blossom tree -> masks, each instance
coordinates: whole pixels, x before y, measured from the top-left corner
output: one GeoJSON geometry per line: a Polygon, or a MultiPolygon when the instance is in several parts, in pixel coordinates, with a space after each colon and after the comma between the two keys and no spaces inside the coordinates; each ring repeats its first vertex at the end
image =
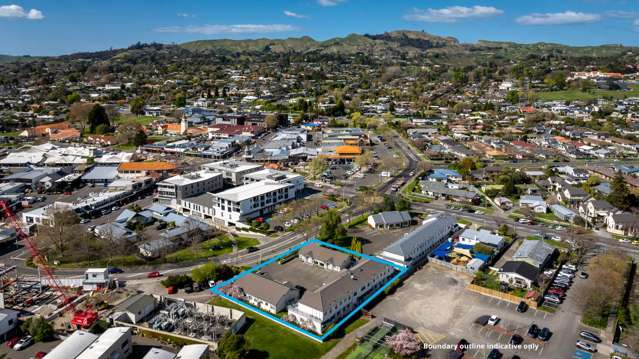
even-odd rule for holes
{"type": "Polygon", "coordinates": [[[403,329],[396,334],[392,336],[386,337],[386,344],[390,347],[393,352],[402,356],[407,357],[412,355],[418,352],[423,348],[423,344],[415,334],[411,330],[407,329],[403,329]]]}

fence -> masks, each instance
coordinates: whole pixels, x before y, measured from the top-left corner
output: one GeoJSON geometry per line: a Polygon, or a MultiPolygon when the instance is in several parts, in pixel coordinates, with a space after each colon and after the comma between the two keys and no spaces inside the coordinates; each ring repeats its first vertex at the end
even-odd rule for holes
{"type": "Polygon", "coordinates": [[[474,276],[475,272],[475,270],[470,269],[465,266],[459,265],[455,265],[451,263],[433,257],[429,257],[428,261],[434,264],[445,268],[453,271],[468,275],[472,277],[474,276]]]}
{"type": "Polygon", "coordinates": [[[510,302],[518,305],[521,301],[525,302],[532,308],[538,309],[538,305],[537,301],[520,297],[514,295],[483,287],[473,284],[469,284],[466,289],[479,294],[510,302]]]}

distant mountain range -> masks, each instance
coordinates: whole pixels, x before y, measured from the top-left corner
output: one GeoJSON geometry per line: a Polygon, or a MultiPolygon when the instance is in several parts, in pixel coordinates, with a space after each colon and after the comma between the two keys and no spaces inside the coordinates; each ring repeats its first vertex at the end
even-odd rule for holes
{"type": "MultiPolygon", "coordinates": [[[[468,55],[473,58],[477,55],[486,55],[513,58],[530,55],[556,54],[567,57],[612,57],[624,55],[639,56],[639,48],[620,45],[609,45],[574,47],[566,45],[547,43],[521,44],[511,42],[481,41],[471,44],[464,44],[452,37],[436,36],[425,32],[400,30],[373,35],[352,34],[323,41],[319,41],[307,36],[297,38],[277,39],[262,38],[258,39],[238,40],[221,39],[213,40],[199,40],[176,45],[167,45],[155,44],[150,45],[138,44],[126,49],[121,49],[79,53],[61,56],[58,58],[89,58],[106,59],[112,57],[126,57],[128,52],[144,49],[145,51],[161,50],[187,51],[193,53],[236,54],[293,53],[353,54],[360,53],[382,55],[386,54],[391,55],[403,54],[408,55],[418,55],[429,52],[449,55],[468,55]]],[[[39,59],[43,57],[13,56],[0,55],[0,62],[7,61],[39,59]]]]}

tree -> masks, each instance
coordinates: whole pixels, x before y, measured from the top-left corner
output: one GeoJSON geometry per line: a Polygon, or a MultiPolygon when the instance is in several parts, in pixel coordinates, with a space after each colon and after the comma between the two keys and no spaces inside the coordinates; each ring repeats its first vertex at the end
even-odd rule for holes
{"type": "Polygon", "coordinates": [[[248,344],[244,336],[240,334],[232,334],[228,332],[218,341],[217,354],[220,359],[241,359],[248,358],[249,354],[248,344]]]}
{"type": "Polygon", "coordinates": [[[320,240],[326,241],[337,244],[342,242],[346,233],[344,226],[343,228],[341,217],[335,209],[331,209],[322,216],[322,221],[319,232],[318,236],[320,240]]]}
{"type": "Polygon", "coordinates": [[[21,329],[25,332],[29,333],[34,339],[37,342],[49,341],[54,339],[54,332],[53,327],[49,321],[40,316],[35,316],[28,319],[22,324],[21,329]]]}
{"type": "Polygon", "coordinates": [[[68,118],[71,123],[75,123],[80,125],[81,131],[83,132],[87,124],[88,116],[95,104],[89,103],[77,102],[72,104],[69,108],[68,118]]]}
{"type": "Polygon", "coordinates": [[[67,104],[71,105],[75,103],[80,101],[81,99],[80,95],[76,92],[74,92],[66,96],[66,100],[67,104]]]}
{"type": "Polygon", "coordinates": [[[265,120],[265,124],[268,129],[272,129],[277,128],[279,124],[279,120],[277,115],[273,114],[270,114],[266,116],[265,120]]]}
{"type": "Polygon", "coordinates": [[[130,110],[131,113],[139,116],[140,115],[144,114],[144,110],[145,102],[143,98],[139,97],[133,99],[129,102],[130,110]]]}
{"type": "Polygon", "coordinates": [[[465,157],[460,161],[454,164],[452,167],[456,169],[462,176],[466,177],[470,176],[472,171],[476,170],[478,167],[476,162],[474,158],[469,157],[465,157]]]}
{"type": "Polygon", "coordinates": [[[325,171],[328,167],[327,162],[324,158],[320,157],[314,157],[309,164],[309,170],[311,179],[315,179],[316,178],[325,171]]]}
{"type": "Polygon", "coordinates": [[[90,133],[96,133],[99,127],[106,128],[110,127],[110,122],[106,111],[104,107],[99,104],[95,104],[92,108],[87,117],[87,121],[89,126],[90,133]]]}
{"type": "Polygon", "coordinates": [[[386,338],[386,343],[391,349],[395,353],[403,357],[408,357],[413,355],[417,353],[423,349],[423,344],[415,334],[409,329],[403,329],[396,334],[392,336],[386,338]]]}
{"type": "Polygon", "coordinates": [[[510,90],[506,95],[505,100],[510,103],[513,104],[518,104],[520,100],[519,92],[515,90],[510,90]]]}
{"type": "Polygon", "coordinates": [[[131,144],[136,146],[140,146],[146,143],[147,136],[143,129],[140,125],[133,121],[128,121],[118,125],[116,130],[115,137],[118,143],[125,144],[131,144]]]}
{"type": "Polygon", "coordinates": [[[56,258],[60,258],[65,256],[67,250],[78,237],[77,234],[80,229],[78,226],[80,220],[76,214],[72,211],[56,211],[52,213],[53,222],[51,226],[44,226],[38,230],[38,240],[45,244],[41,247],[45,249],[45,253],[49,256],[56,258]]]}
{"type": "Polygon", "coordinates": [[[621,209],[626,210],[630,208],[632,204],[631,194],[627,186],[625,179],[621,173],[617,173],[613,179],[611,183],[611,188],[612,192],[608,195],[608,202],[617,207],[621,209]]]}
{"type": "Polygon", "coordinates": [[[218,281],[223,280],[229,279],[235,275],[235,272],[232,267],[223,264],[221,265],[211,262],[209,262],[201,266],[194,268],[191,273],[191,277],[194,282],[201,284],[206,284],[210,280],[218,281]]]}
{"type": "Polygon", "coordinates": [[[544,83],[549,86],[552,90],[562,90],[566,88],[566,77],[564,73],[562,72],[553,72],[544,78],[544,83]]]}
{"type": "Polygon", "coordinates": [[[351,250],[355,252],[362,253],[362,242],[359,240],[354,236],[353,236],[351,241],[350,248],[351,250]]]}
{"type": "Polygon", "coordinates": [[[175,97],[173,102],[174,106],[179,108],[181,107],[185,107],[186,105],[186,96],[182,93],[178,93],[175,97]]]}
{"type": "Polygon", "coordinates": [[[371,152],[372,151],[366,151],[354,159],[358,167],[363,168],[367,167],[371,164],[373,160],[373,156],[371,152]]]}

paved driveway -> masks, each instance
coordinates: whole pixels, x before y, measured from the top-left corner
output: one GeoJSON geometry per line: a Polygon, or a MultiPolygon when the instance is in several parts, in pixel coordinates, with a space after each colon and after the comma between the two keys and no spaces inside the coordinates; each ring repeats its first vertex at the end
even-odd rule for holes
{"type": "MultiPolygon", "coordinates": [[[[440,268],[428,263],[424,268],[409,277],[397,291],[377,305],[372,312],[378,316],[388,318],[409,326],[420,332],[431,343],[456,344],[462,337],[480,348],[467,351],[467,357],[485,358],[490,350],[488,346],[498,344],[507,345],[513,332],[524,336],[529,326],[534,323],[541,327],[548,327],[553,334],[549,342],[527,341],[528,344],[538,344],[538,346],[518,349],[499,349],[507,357],[516,354],[523,358],[571,358],[575,353],[575,344],[577,333],[581,328],[574,298],[577,291],[573,288],[568,293],[568,298],[554,314],[531,309],[524,313],[517,313],[514,304],[483,296],[466,290],[465,286],[471,281],[469,277],[440,268]],[[473,323],[480,316],[495,314],[501,318],[497,328],[488,328],[473,323]]],[[[445,358],[448,350],[436,349],[432,353],[434,358],[445,358]]],[[[583,280],[578,279],[574,286],[578,286],[583,280]]]]}

